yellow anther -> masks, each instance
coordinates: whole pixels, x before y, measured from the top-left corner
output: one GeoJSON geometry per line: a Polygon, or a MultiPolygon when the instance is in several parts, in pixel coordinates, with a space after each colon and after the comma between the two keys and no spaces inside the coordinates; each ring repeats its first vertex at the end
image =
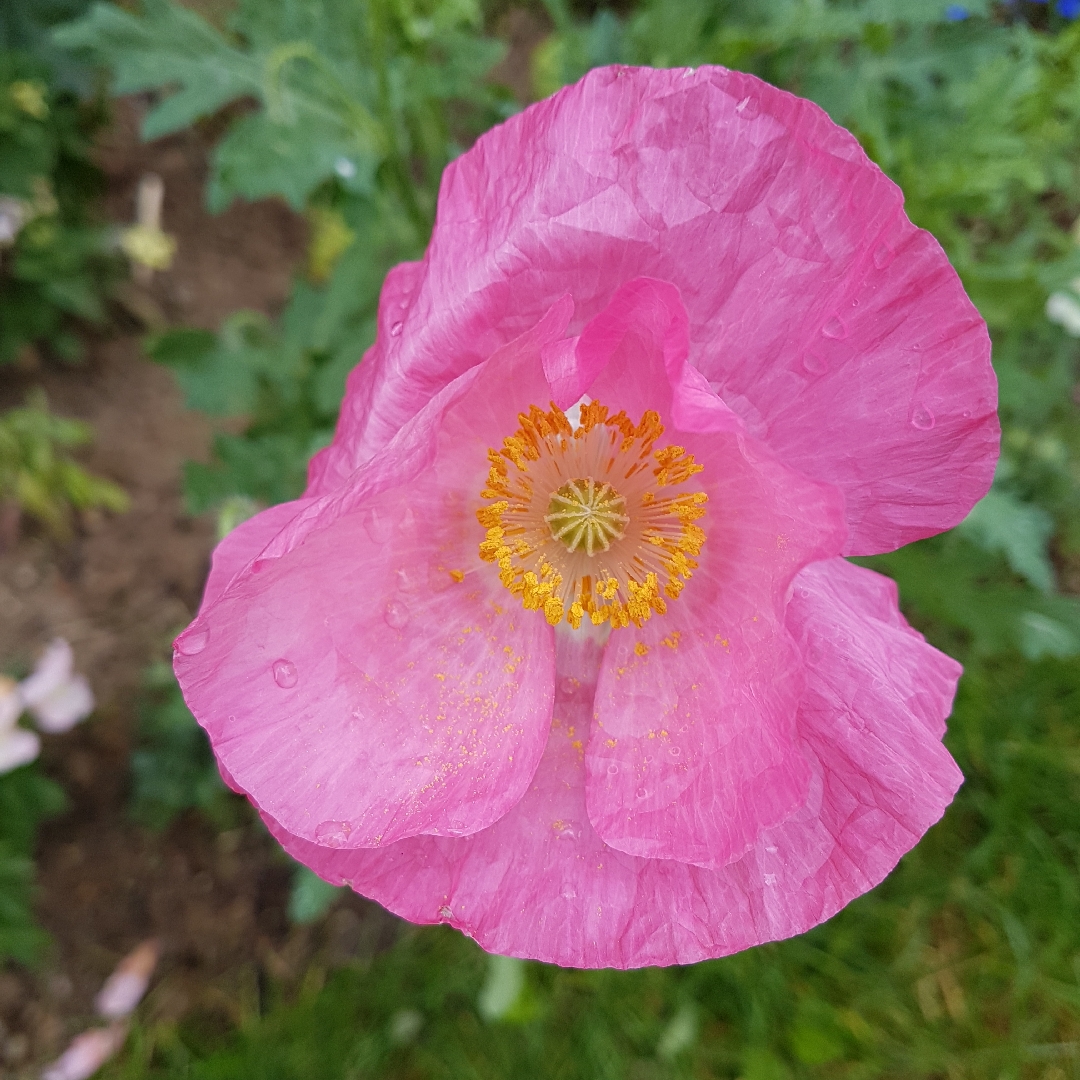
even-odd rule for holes
{"type": "MultiPolygon", "coordinates": [[[[482,560],[497,564],[501,582],[529,610],[543,611],[548,623],[579,629],[585,622],[617,628],[638,625],[667,611],[666,597],[675,600],[696,568],[706,533],[696,522],[705,515],[706,493],[670,491],[703,470],[681,446],[653,447],[665,430],[657,412],[649,410],[636,425],[623,410],[612,415],[607,406],[595,401],[582,404],[576,429],[554,403],[546,410],[534,405],[518,415],[519,429],[503,439],[502,449],[488,451],[489,470],[476,520],[486,532],[478,547],[482,560]]],[[[464,579],[464,571],[450,572],[455,581],[464,579]]]]}

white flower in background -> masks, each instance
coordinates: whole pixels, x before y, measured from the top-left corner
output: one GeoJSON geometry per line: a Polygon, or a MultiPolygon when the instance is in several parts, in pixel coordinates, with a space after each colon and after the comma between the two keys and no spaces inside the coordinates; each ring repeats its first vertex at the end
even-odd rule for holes
{"type": "Polygon", "coordinates": [[[1047,300],[1045,308],[1045,313],[1048,320],[1062,326],[1071,336],[1080,337],[1080,302],[1077,297],[1080,293],[1080,278],[1074,278],[1070,283],[1070,291],[1058,291],[1051,294],[1047,300]]]}
{"type": "Polygon", "coordinates": [[[127,1035],[127,1025],[123,1022],[115,1022],[108,1027],[92,1029],[75,1037],[63,1055],[41,1073],[41,1080],[88,1080],[122,1047],[127,1035]]]}
{"type": "Polygon", "coordinates": [[[6,677],[0,675],[0,775],[33,761],[37,757],[40,750],[40,740],[37,735],[17,726],[17,722],[23,710],[23,705],[18,684],[6,677]]]}
{"type": "Polygon", "coordinates": [[[0,249],[10,246],[14,243],[19,233],[30,216],[28,205],[22,200],[8,195],[0,195],[0,249]]]}
{"type": "Polygon", "coordinates": [[[71,646],[63,638],[56,638],[45,650],[31,675],[19,685],[19,693],[25,708],[29,710],[41,731],[51,734],[66,732],[91,714],[94,707],[94,698],[88,682],[85,677],[74,672],[71,646]]]}
{"type": "Polygon", "coordinates": [[[99,1015],[111,1020],[122,1019],[131,1013],[145,994],[159,956],[159,949],[157,941],[152,939],[142,943],[121,961],[102,987],[95,999],[95,1007],[99,1015]]]}
{"type": "Polygon", "coordinates": [[[64,1053],[41,1074],[41,1080],[88,1080],[123,1047],[128,1031],[126,1019],[144,996],[158,959],[159,951],[157,941],[149,940],[141,944],[123,959],[107,980],[94,1001],[98,1014],[113,1021],[108,1027],[94,1028],[84,1032],[74,1038],[64,1053]]]}

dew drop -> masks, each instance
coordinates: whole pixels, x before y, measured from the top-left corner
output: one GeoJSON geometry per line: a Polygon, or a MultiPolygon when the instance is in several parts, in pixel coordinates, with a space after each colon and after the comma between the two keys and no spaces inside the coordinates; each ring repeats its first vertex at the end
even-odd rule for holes
{"type": "Polygon", "coordinates": [[[669,749],[669,753],[671,757],[676,758],[681,756],[681,748],[677,746],[670,746],[669,749]]]}
{"type": "Polygon", "coordinates": [[[272,666],[273,677],[275,682],[279,687],[287,689],[296,686],[298,679],[297,667],[291,661],[280,659],[274,662],[272,666]]]}
{"type": "Polygon", "coordinates": [[[347,841],[353,827],[346,821],[324,821],[317,826],[315,832],[315,839],[318,844],[328,847],[340,847],[347,841]]]}
{"type": "Polygon", "coordinates": [[[645,799],[648,795],[648,791],[644,788],[639,788],[636,792],[636,798],[640,800],[641,799],[645,799]]]}
{"type": "Polygon", "coordinates": [[[204,627],[189,630],[177,640],[176,647],[178,652],[186,656],[193,656],[203,651],[207,645],[210,637],[210,629],[204,627]]]}
{"type": "Polygon", "coordinates": [[[813,352],[808,352],[803,354],[802,361],[802,365],[806,372],[815,376],[823,374],[827,369],[827,364],[824,358],[818,354],[813,352]]]}
{"type": "Polygon", "coordinates": [[[607,769],[608,774],[612,776],[617,775],[619,771],[619,766],[615,764],[610,764],[607,769]]]}
{"type": "Polygon", "coordinates": [[[403,328],[403,321],[396,321],[391,325],[390,330],[391,336],[397,337],[401,335],[403,328]]]}
{"type": "Polygon", "coordinates": [[[757,117],[760,111],[760,105],[757,98],[752,95],[747,95],[736,104],[735,109],[736,113],[746,120],[751,120],[757,117]]]}
{"type": "Polygon", "coordinates": [[[848,331],[846,326],[842,320],[838,316],[834,314],[825,323],[822,328],[822,334],[830,339],[841,340],[847,337],[848,331]]]}
{"type": "Polygon", "coordinates": [[[565,676],[559,680],[558,687],[558,693],[561,698],[568,699],[574,698],[580,685],[579,681],[569,676],[565,676]]]}
{"type": "Polygon", "coordinates": [[[448,906],[444,905],[439,908],[438,914],[441,919],[448,920],[453,917],[453,910],[448,906]]]}
{"type": "Polygon", "coordinates": [[[357,168],[354,162],[345,157],[340,157],[335,161],[334,170],[338,176],[346,180],[351,179],[357,174],[357,168]]]}
{"type": "Polygon", "coordinates": [[[921,431],[927,431],[932,429],[935,425],[935,418],[932,412],[923,405],[917,404],[913,410],[910,422],[912,426],[921,431]]]}
{"type": "Polygon", "coordinates": [[[398,600],[391,600],[386,605],[384,613],[384,621],[393,629],[401,629],[410,621],[410,614],[406,605],[402,602],[398,600]]]}
{"type": "Polygon", "coordinates": [[[764,884],[768,886],[772,886],[776,883],[777,877],[775,874],[764,874],[764,884]]]}
{"type": "Polygon", "coordinates": [[[884,269],[889,266],[895,257],[895,251],[887,243],[881,242],[875,249],[872,256],[875,267],[880,270],[884,269]]]}
{"type": "Polygon", "coordinates": [[[571,884],[568,883],[563,886],[560,894],[563,899],[571,900],[575,899],[577,895],[576,891],[571,884]]]}
{"type": "Polygon", "coordinates": [[[799,596],[804,599],[809,597],[810,594],[808,590],[804,588],[800,588],[798,591],[799,596]]]}
{"type": "Polygon", "coordinates": [[[566,840],[575,841],[579,838],[581,827],[579,823],[575,821],[566,821],[556,833],[559,840],[566,840]]]}

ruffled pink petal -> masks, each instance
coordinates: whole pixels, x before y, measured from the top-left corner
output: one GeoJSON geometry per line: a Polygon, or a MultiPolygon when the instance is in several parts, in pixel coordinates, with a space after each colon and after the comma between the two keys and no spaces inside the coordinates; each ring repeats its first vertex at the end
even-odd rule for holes
{"type": "MultiPolygon", "coordinates": [[[[368,455],[354,453],[350,432],[370,428],[369,446],[373,448],[388,444],[397,432],[416,411],[416,401],[424,402],[447,384],[445,380],[425,386],[426,396],[420,396],[403,409],[393,393],[382,394],[383,385],[395,386],[399,373],[395,371],[401,358],[397,343],[406,334],[406,321],[410,335],[418,330],[410,321],[411,298],[423,277],[423,263],[401,263],[389,271],[380,294],[376,341],[349,375],[334,442],[313,457],[308,469],[308,494],[321,495],[339,485],[368,455]]],[[[416,378],[423,379],[424,371],[416,371],[416,378]]]]}
{"type": "Polygon", "coordinates": [[[809,679],[798,717],[800,743],[814,770],[810,796],[800,811],[778,828],[767,833],[740,864],[748,875],[766,884],[757,901],[772,936],[787,936],[790,926],[807,926],[828,917],[885,877],[900,859],[942,815],[964,778],[941,741],[962,667],[911,630],[897,609],[895,585],[887,579],[837,558],[808,566],[798,575],[786,622],[805,658],[809,679]]]}
{"type": "Polygon", "coordinates": [[[690,360],[719,390],[722,397],[781,458],[813,478],[840,485],[848,502],[849,554],[887,550],[958,523],[989,486],[997,451],[996,391],[985,327],[936,241],[906,220],[900,191],[818,107],[743,74],[705,65],[695,71],[603,68],[489,132],[445,171],[435,232],[422,265],[412,264],[387,292],[381,332],[346,403],[334,445],[325,455],[339,477],[366,459],[439,388],[527,328],[563,292],[574,296],[578,328],[603,308],[622,284],[642,275],[677,285],[689,313],[690,360]]]}
{"type": "Polygon", "coordinates": [[[205,610],[217,602],[235,576],[247,567],[287,525],[295,519],[313,500],[305,499],[275,505],[242,522],[228,533],[217,545],[212,554],[211,565],[199,610],[205,610]]]}
{"type": "Polygon", "coordinates": [[[588,810],[593,826],[608,845],[626,853],[718,868],[744,855],[764,829],[778,824],[804,800],[811,773],[795,742],[794,720],[803,686],[799,655],[783,623],[790,580],[808,562],[839,553],[845,538],[842,497],[834,489],[811,482],[776,461],[762,444],[730,431],[734,417],[687,363],[687,319],[675,289],[666,283],[638,279],[620,289],[607,308],[582,331],[576,352],[590,396],[636,417],[650,407],[687,425],[667,427],[662,442],[686,446],[704,468],[691,487],[710,497],[700,523],[708,538],[690,582],[665,615],[612,634],[604,659],[595,704],[596,723],[586,752],[588,810]]]}
{"type": "Polygon", "coordinates": [[[289,831],[307,839],[347,847],[374,846],[419,833],[462,835],[487,827],[520,799],[543,751],[552,700],[553,650],[551,627],[510,601],[492,568],[478,559],[479,528],[474,513],[488,471],[487,450],[493,437],[515,430],[518,410],[549,395],[539,352],[561,338],[572,307],[565,297],[530,331],[439,394],[379,455],[328,495],[255,518],[225,540],[214,589],[225,583],[176,642],[176,670],[188,704],[209,734],[226,776],[289,831]],[[269,526],[285,523],[267,542],[269,526]]]}
{"type": "Polygon", "coordinates": [[[308,843],[266,821],[288,852],[334,884],[347,884],[415,923],[449,922],[491,951],[575,967],[633,967],[696,962],[806,931],[878,883],[943,812],[962,778],[935,734],[950,709],[958,667],[903,624],[878,576],[832,559],[804,571],[797,579],[791,627],[810,657],[806,705],[799,709],[797,729],[812,774],[805,801],[783,824],[762,834],[746,856],[718,871],[666,859],[641,859],[606,847],[591,827],[585,805],[585,768],[582,746],[589,724],[600,648],[583,636],[559,635],[555,719],[542,762],[523,800],[493,827],[466,839],[416,837],[377,851],[340,851],[308,843]],[[844,683],[822,675],[843,668],[857,679],[844,683]]]}

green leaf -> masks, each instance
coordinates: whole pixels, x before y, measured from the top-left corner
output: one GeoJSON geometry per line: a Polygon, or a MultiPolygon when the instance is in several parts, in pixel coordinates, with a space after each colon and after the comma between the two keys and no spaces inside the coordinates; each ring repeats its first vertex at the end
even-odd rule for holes
{"type": "Polygon", "coordinates": [[[237,196],[252,200],[279,194],[297,210],[302,210],[308,198],[327,177],[334,175],[340,161],[347,160],[355,171],[351,178],[355,190],[365,194],[372,189],[373,175],[380,156],[373,143],[362,144],[342,125],[322,113],[313,115],[306,109],[302,114],[287,122],[273,120],[264,112],[245,117],[233,124],[213,154],[214,173],[208,189],[207,201],[211,210],[221,211],[237,196]]]}
{"type": "Polygon", "coordinates": [[[1022,502],[1008,493],[994,489],[981,500],[958,528],[961,533],[987,551],[999,551],[1004,554],[1011,568],[1043,593],[1052,593],[1055,584],[1054,571],[1047,552],[1047,544],[1054,530],[1054,521],[1049,513],[1036,505],[1022,502]]]}
{"type": "Polygon", "coordinates": [[[305,866],[297,866],[293,876],[288,905],[289,918],[294,923],[303,925],[316,922],[326,914],[342,893],[342,889],[325,881],[305,866]]]}
{"type": "Polygon", "coordinates": [[[61,47],[88,54],[95,60],[109,66],[113,74],[113,89],[118,95],[165,87],[175,88],[164,101],[149,112],[142,123],[142,135],[149,140],[177,130],[215,112],[229,102],[246,95],[258,93],[261,87],[261,63],[232,46],[199,15],[167,0],[144,0],[142,17],[136,17],[110,3],[96,3],[82,19],[56,30],[53,39],[61,47]]]}

